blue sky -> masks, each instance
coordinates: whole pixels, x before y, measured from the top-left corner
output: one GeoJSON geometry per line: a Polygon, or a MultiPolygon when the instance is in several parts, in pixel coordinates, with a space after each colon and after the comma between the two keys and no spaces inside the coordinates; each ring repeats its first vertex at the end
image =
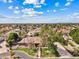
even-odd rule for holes
{"type": "Polygon", "coordinates": [[[29,22],[32,23],[32,22],[39,23],[45,23],[43,22],[48,23],[54,23],[54,22],[58,23],[62,23],[66,22],[67,24],[67,22],[74,23],[79,22],[79,0],[0,0],[0,17],[1,15],[0,20],[1,20],[0,23],[4,23],[7,22],[8,24],[8,21],[15,23],[15,22],[20,23],[18,22],[22,23],[26,23],[24,22],[29,23],[29,22]],[[15,17],[16,20],[14,20],[15,17]],[[10,20],[7,20],[8,19],[10,20]]]}

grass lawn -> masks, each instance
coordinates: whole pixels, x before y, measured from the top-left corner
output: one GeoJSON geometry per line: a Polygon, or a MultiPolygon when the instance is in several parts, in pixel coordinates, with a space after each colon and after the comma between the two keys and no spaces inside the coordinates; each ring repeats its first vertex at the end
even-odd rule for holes
{"type": "Polygon", "coordinates": [[[37,49],[35,48],[18,48],[14,50],[19,50],[23,51],[32,56],[35,56],[36,52],[37,54],[37,49]]]}
{"type": "MultiPolygon", "coordinates": [[[[57,57],[58,55],[56,54],[58,54],[55,49],[51,48],[53,49],[46,48],[42,48],[41,51],[41,57],[57,57]]],[[[18,50],[23,51],[32,56],[35,56],[37,52],[37,49],[35,48],[30,49],[32,48],[18,48],[14,50],[18,50]]]]}
{"type": "Polygon", "coordinates": [[[41,56],[44,57],[57,57],[57,55],[54,49],[44,48],[42,48],[41,56]]]}

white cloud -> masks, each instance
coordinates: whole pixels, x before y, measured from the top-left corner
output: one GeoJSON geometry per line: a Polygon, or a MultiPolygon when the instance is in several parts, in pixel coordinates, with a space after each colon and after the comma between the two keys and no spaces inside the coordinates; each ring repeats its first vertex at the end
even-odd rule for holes
{"type": "Polygon", "coordinates": [[[21,12],[18,10],[14,10],[15,15],[16,14],[19,14],[21,12]]]}
{"type": "Polygon", "coordinates": [[[59,2],[56,2],[55,5],[57,8],[59,6],[59,2]]]}
{"type": "Polygon", "coordinates": [[[68,18],[75,19],[79,19],[79,13],[77,12],[75,12],[70,15],[68,15],[68,18]]]}
{"type": "Polygon", "coordinates": [[[79,16],[77,16],[75,17],[79,19],[79,16]]]}
{"type": "Polygon", "coordinates": [[[65,1],[70,1],[71,2],[75,0],[67,0],[65,1]]]}
{"type": "Polygon", "coordinates": [[[26,5],[25,1],[24,3],[23,1],[23,5],[26,5]]]}
{"type": "Polygon", "coordinates": [[[41,0],[40,2],[41,4],[45,3],[45,0],[41,0]]]}
{"type": "Polygon", "coordinates": [[[17,6],[13,8],[13,6],[9,6],[8,9],[17,9],[18,11],[19,7],[17,6]]]}
{"type": "Polygon", "coordinates": [[[0,0],[1,2],[5,2],[6,4],[7,0],[0,0]]]}
{"type": "Polygon", "coordinates": [[[39,2],[36,0],[26,0],[22,3],[25,4],[37,4],[39,2]]]}
{"type": "Polygon", "coordinates": [[[64,5],[67,6],[68,6],[72,3],[70,2],[68,2],[64,5]]]}
{"type": "Polygon", "coordinates": [[[35,8],[41,8],[41,5],[35,5],[35,8]]]}
{"type": "Polygon", "coordinates": [[[30,12],[34,10],[33,8],[26,8],[21,10],[23,11],[21,12],[30,12]]]}
{"type": "Polygon", "coordinates": [[[25,15],[34,16],[35,14],[34,15],[35,12],[33,8],[26,8],[22,10],[22,13],[25,15]]]}
{"type": "Polygon", "coordinates": [[[13,6],[9,6],[8,9],[13,9],[13,6]]]}
{"type": "Polygon", "coordinates": [[[18,5],[17,7],[16,5],[15,9],[19,9],[18,5]]]}
{"type": "Polygon", "coordinates": [[[45,4],[45,0],[25,0],[23,3],[23,5],[28,4],[36,4],[34,5],[39,4],[45,4]]]}
{"type": "Polygon", "coordinates": [[[44,13],[42,12],[38,12],[36,11],[32,8],[27,8],[22,10],[23,15],[27,15],[31,16],[42,15],[44,13]]]}
{"type": "Polygon", "coordinates": [[[1,1],[5,3],[9,2],[10,3],[14,1],[11,0],[0,0],[1,1]]]}
{"type": "Polygon", "coordinates": [[[50,10],[47,10],[47,12],[50,12],[50,10]]]}
{"type": "Polygon", "coordinates": [[[54,12],[58,11],[54,9],[53,12],[54,12]]]}
{"type": "Polygon", "coordinates": [[[10,3],[14,2],[12,0],[8,0],[9,4],[10,3]]]}
{"type": "Polygon", "coordinates": [[[42,15],[44,13],[42,12],[36,12],[37,15],[42,15]]]}
{"type": "Polygon", "coordinates": [[[77,12],[76,12],[71,15],[75,16],[79,15],[79,13],[77,12]]]}
{"type": "Polygon", "coordinates": [[[63,11],[67,9],[68,8],[62,8],[59,10],[63,11]]]}

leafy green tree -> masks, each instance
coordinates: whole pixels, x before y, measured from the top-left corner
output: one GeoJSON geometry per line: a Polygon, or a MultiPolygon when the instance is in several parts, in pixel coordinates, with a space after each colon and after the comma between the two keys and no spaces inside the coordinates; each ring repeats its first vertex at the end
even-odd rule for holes
{"type": "Polygon", "coordinates": [[[42,45],[43,43],[43,46],[48,46],[52,47],[54,41],[55,42],[59,42],[63,44],[65,42],[61,34],[54,31],[53,30],[52,26],[50,25],[44,25],[41,27],[41,31],[40,35],[43,41],[42,45]]]}
{"type": "Polygon", "coordinates": [[[79,44],[79,28],[75,28],[77,29],[70,30],[72,31],[69,33],[71,37],[72,37],[75,42],[79,44]]]}
{"type": "Polygon", "coordinates": [[[49,31],[48,25],[42,25],[41,29],[40,36],[42,39],[42,45],[45,46],[47,45],[48,35],[48,29],[49,31]]]}
{"type": "Polygon", "coordinates": [[[9,33],[7,41],[8,45],[11,47],[13,43],[19,41],[19,37],[17,33],[11,33],[13,32],[9,33]]]}
{"type": "Polygon", "coordinates": [[[53,38],[54,40],[54,42],[61,42],[59,43],[64,44],[65,40],[64,39],[60,33],[56,34],[55,34],[53,38]]]}

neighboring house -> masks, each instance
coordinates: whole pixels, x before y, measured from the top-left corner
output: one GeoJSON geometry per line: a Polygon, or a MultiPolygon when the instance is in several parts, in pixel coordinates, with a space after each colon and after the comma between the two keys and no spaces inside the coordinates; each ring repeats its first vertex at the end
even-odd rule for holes
{"type": "Polygon", "coordinates": [[[36,28],[38,29],[35,29],[31,31],[30,30],[27,34],[27,36],[35,36],[35,34],[40,32],[40,28],[36,28]]]}
{"type": "Polygon", "coordinates": [[[31,45],[36,47],[41,46],[41,41],[42,41],[40,37],[28,37],[24,38],[18,43],[20,47],[21,46],[30,47],[31,45]]]}
{"type": "Polygon", "coordinates": [[[21,30],[19,29],[15,29],[9,32],[14,32],[18,34],[18,36],[20,31],[21,33],[21,30]]]}

